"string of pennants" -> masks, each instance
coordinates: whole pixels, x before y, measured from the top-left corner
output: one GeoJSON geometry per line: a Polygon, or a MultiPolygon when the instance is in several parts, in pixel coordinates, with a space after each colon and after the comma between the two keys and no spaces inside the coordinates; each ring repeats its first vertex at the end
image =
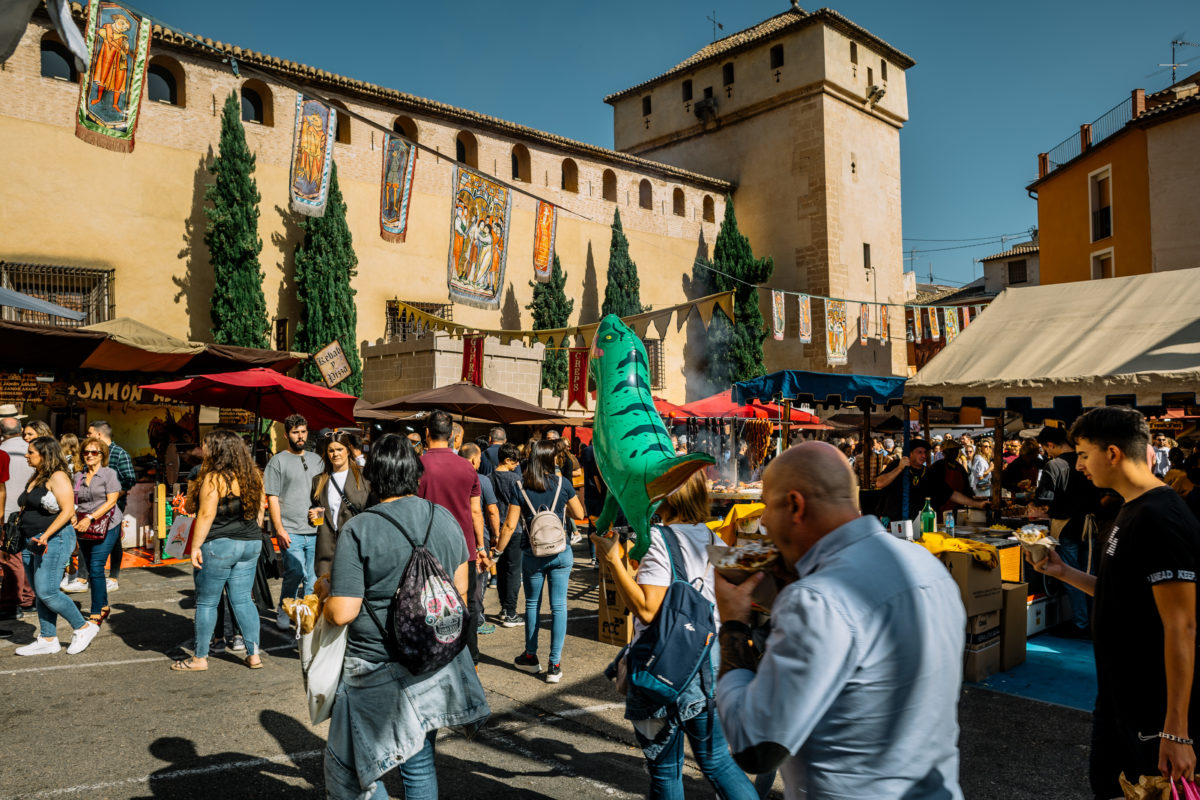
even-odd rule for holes
{"type": "Polygon", "coordinates": [[[781,341],[785,338],[790,298],[795,298],[795,306],[798,317],[797,334],[801,343],[810,344],[813,340],[813,301],[822,301],[825,324],[825,347],[827,363],[832,366],[845,365],[848,360],[848,350],[856,334],[860,345],[865,346],[873,339],[884,345],[888,344],[891,333],[890,308],[912,309],[913,323],[909,328],[906,312],[902,318],[906,328],[906,339],[918,344],[924,340],[938,341],[944,337],[947,343],[954,340],[969,323],[983,311],[984,305],[968,306],[941,306],[864,302],[770,289],[771,299],[772,338],[781,341]]]}

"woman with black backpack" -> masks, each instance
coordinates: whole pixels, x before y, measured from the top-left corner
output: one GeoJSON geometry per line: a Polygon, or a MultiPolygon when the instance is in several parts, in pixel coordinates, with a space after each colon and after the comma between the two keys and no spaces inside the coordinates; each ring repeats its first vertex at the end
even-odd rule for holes
{"type": "Polygon", "coordinates": [[[438,796],[434,743],[438,728],[463,726],[473,731],[491,714],[463,636],[466,625],[475,625],[463,605],[470,565],[461,527],[447,509],[415,496],[424,469],[407,438],[386,433],[371,448],[364,474],[381,503],[349,520],[338,535],[330,582],[318,580],[316,587],[327,623],[348,626],[344,666],[332,709],[324,766],[328,798],[388,798],[381,777],[398,763],[406,800],[435,800],[438,796]]]}
{"type": "MultiPolygon", "coordinates": [[[[758,795],[749,779],[734,761],[723,735],[713,696],[716,683],[716,647],[712,648],[698,671],[673,702],[663,705],[631,683],[626,696],[626,717],[634,724],[635,736],[644,753],[651,780],[648,796],[651,800],[682,800],[683,796],[683,739],[687,737],[698,766],[723,800],[757,800],[758,795]]],[[[651,545],[637,568],[636,578],[630,575],[621,557],[623,551],[616,539],[592,535],[602,559],[606,561],[620,594],[634,613],[635,644],[657,620],[674,579],[673,560],[688,582],[710,603],[715,603],[713,570],[707,556],[707,545],[726,545],[705,523],[709,519],[710,499],[703,471],[695,472],[681,488],[663,500],[656,512],[665,524],[651,529],[651,545]]],[[[714,629],[720,625],[713,607],[714,629]]]]}
{"type": "Polygon", "coordinates": [[[548,582],[551,613],[551,640],[545,681],[555,684],[562,679],[561,658],[567,623],[567,592],[575,555],[567,543],[566,516],[568,510],[575,519],[584,520],[585,513],[568,476],[556,475],[556,462],[559,450],[555,440],[539,440],[533,443],[529,460],[520,481],[515,484],[508,499],[509,505],[496,553],[504,553],[520,520],[524,523],[522,575],[526,606],[526,643],[524,652],[514,660],[515,667],[537,675],[542,669],[537,653],[539,618],[543,588],[548,582]]]}

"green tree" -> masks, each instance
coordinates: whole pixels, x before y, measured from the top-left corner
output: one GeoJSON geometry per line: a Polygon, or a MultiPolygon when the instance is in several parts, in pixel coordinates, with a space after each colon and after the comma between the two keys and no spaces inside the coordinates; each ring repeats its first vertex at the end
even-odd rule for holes
{"type": "Polygon", "coordinates": [[[240,115],[240,103],[236,94],[231,92],[225,102],[222,114],[218,155],[209,169],[216,179],[205,191],[207,225],[204,240],[209,253],[214,279],[210,310],[213,327],[213,338],[215,343],[267,349],[269,325],[262,286],[265,276],[259,263],[262,241],[258,236],[259,196],[253,174],[257,157],[248,148],[240,115]]]}
{"type": "Polygon", "coordinates": [[[618,209],[614,214],[604,301],[601,310],[602,316],[612,313],[622,317],[639,314],[646,310],[640,303],[640,284],[636,265],[630,257],[628,242],[624,234],[618,209]]]}
{"type": "MultiPolygon", "coordinates": [[[[347,207],[339,188],[337,166],[334,162],[325,214],[320,217],[301,216],[299,224],[305,235],[295,252],[295,283],[302,314],[296,330],[295,348],[313,354],[333,341],[339,341],[352,372],[335,388],[348,394],[362,395],[362,369],[356,341],[357,315],[352,280],[356,275],[357,260],[346,218],[347,207]]],[[[314,360],[309,359],[302,368],[301,377],[310,382],[324,384],[314,360]]]]}
{"type": "MultiPolygon", "coordinates": [[[[565,291],[566,275],[556,254],[554,258],[549,282],[545,283],[530,281],[533,291],[532,302],[525,307],[532,311],[534,331],[567,327],[574,305],[574,299],[568,299],[565,291]]],[[[542,366],[541,387],[552,391],[556,396],[566,390],[568,379],[567,354],[561,348],[546,351],[542,366]]],[[[562,347],[562,340],[555,344],[556,348],[562,347]]]]}
{"type": "Polygon", "coordinates": [[[704,269],[705,263],[700,263],[696,272],[707,272],[709,293],[734,291],[734,321],[733,325],[720,313],[713,314],[707,337],[708,379],[717,389],[724,389],[739,381],[748,380],[764,374],[762,342],[765,337],[765,327],[759,304],[759,285],[768,280],[773,272],[773,260],[769,257],[758,259],[754,257],[749,240],[739,232],[732,199],[727,197],[723,223],[716,239],[711,269],[704,269]]]}

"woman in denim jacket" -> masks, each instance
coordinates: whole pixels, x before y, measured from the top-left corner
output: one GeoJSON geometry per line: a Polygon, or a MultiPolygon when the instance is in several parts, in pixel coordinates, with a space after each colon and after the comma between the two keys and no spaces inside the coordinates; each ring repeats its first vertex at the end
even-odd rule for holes
{"type": "Polygon", "coordinates": [[[423,470],[407,438],[388,433],[372,446],[364,475],[382,501],[371,513],[357,515],[340,531],[329,584],[320,579],[315,590],[324,600],[324,619],[335,625],[348,625],[346,657],[332,711],[325,760],[326,796],[337,799],[382,800],[388,797],[381,776],[399,765],[406,800],[436,800],[438,795],[434,756],[437,729],[458,726],[471,735],[491,713],[469,653],[465,647],[447,666],[417,676],[393,660],[381,629],[363,606],[369,602],[379,619],[386,619],[391,600],[412,555],[412,547],[388,520],[377,518],[383,513],[420,541],[426,527],[430,531],[425,545],[453,580],[461,595],[466,595],[469,561],[461,528],[448,510],[414,496],[423,470]]]}

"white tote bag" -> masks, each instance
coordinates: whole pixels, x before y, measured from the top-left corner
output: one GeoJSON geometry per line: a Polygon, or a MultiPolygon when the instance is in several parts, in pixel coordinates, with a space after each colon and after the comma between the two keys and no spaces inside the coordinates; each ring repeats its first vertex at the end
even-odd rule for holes
{"type": "Polygon", "coordinates": [[[317,620],[312,632],[300,635],[300,658],[303,671],[311,721],[314,725],[329,719],[341,677],[347,642],[347,626],[334,626],[321,615],[317,620]]]}

